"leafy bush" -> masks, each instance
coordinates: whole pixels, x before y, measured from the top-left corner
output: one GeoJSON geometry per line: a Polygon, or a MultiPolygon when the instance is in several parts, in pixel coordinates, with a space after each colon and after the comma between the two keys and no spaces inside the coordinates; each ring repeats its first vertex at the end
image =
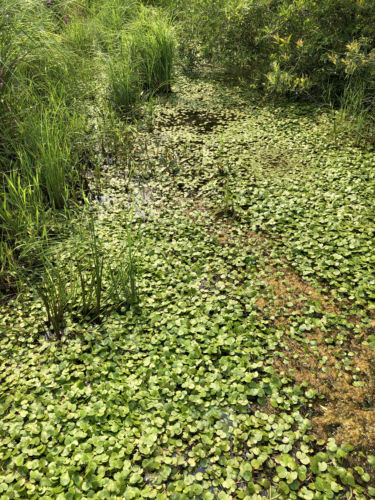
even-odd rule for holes
{"type": "Polygon", "coordinates": [[[357,81],[365,84],[365,104],[375,96],[375,11],[372,0],[325,0],[318,2],[311,0],[215,0],[208,2],[196,0],[187,3],[180,0],[161,0],[161,4],[168,5],[180,22],[180,51],[190,64],[193,51],[197,63],[204,58],[224,64],[227,68],[244,73],[268,92],[302,96],[312,95],[338,101],[348,86],[352,88],[357,81]]]}
{"type": "Polygon", "coordinates": [[[311,0],[301,2],[296,2],[287,8],[285,4],[275,12],[272,31],[267,27],[273,38],[268,57],[269,70],[266,74],[266,86],[271,90],[296,93],[310,93],[336,99],[342,95],[349,82],[361,80],[366,82],[367,89],[372,95],[374,88],[375,65],[370,61],[375,55],[375,30],[368,29],[375,21],[373,5],[368,2],[358,2],[354,0],[328,0],[318,3],[311,0]],[[288,76],[289,84],[286,88],[279,88],[274,79],[277,73],[288,76]]]}

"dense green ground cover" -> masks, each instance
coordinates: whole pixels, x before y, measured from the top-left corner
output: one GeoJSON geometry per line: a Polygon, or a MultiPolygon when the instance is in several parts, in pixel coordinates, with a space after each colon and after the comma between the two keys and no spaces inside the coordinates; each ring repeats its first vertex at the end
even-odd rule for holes
{"type": "MultiPolygon", "coordinates": [[[[191,172],[182,171],[178,181],[200,196],[208,197],[211,201],[212,208],[219,207],[225,199],[237,216],[246,221],[252,230],[278,235],[286,257],[303,276],[310,276],[326,282],[340,294],[367,299],[373,299],[375,290],[374,268],[375,258],[372,242],[374,237],[373,198],[372,194],[374,190],[373,149],[362,149],[333,137],[332,123],[327,115],[318,113],[313,122],[308,108],[292,105],[288,107],[265,107],[249,119],[246,113],[235,112],[233,125],[229,122],[221,133],[215,134],[201,146],[191,148],[196,162],[191,172]]],[[[184,130],[180,139],[183,144],[190,141],[184,130]]]]}
{"type": "Polygon", "coordinates": [[[36,0],[3,1],[0,17],[0,111],[3,120],[0,141],[0,372],[0,498],[252,498],[375,498],[375,291],[374,150],[371,135],[374,71],[373,7],[369,0],[284,1],[280,0],[209,1],[36,0]],[[236,78],[227,84],[202,68],[235,73],[236,78]],[[285,94],[290,102],[261,100],[271,94],[285,94]],[[198,79],[180,76],[185,71],[201,73],[198,79]],[[178,37],[179,70],[173,70],[178,37]]]}
{"type": "MultiPolygon", "coordinates": [[[[371,152],[354,148],[346,137],[336,135],[325,114],[308,108],[260,106],[239,88],[228,89],[216,83],[180,79],[173,95],[157,104],[146,128],[140,129],[131,154],[137,170],[129,180],[129,166],[121,159],[103,167],[100,196],[88,209],[95,221],[97,238],[109,259],[116,261],[127,238],[131,212],[139,299],[138,305],[106,313],[95,323],[69,315],[61,343],[50,340],[42,303],[29,292],[3,308],[1,317],[2,407],[1,434],[2,494],[4,498],[366,498],[374,497],[374,344],[371,295],[373,290],[371,197],[368,190],[372,181],[371,152]]],[[[73,235],[49,250],[63,270],[76,255],[77,237],[73,235]]],[[[72,227],[80,227],[87,215],[85,211],[72,227]]]]}

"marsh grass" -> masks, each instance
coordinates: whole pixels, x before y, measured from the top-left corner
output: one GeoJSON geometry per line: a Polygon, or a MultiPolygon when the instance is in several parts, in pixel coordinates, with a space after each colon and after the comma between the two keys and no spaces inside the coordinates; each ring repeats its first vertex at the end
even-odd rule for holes
{"type": "Polygon", "coordinates": [[[366,137],[373,123],[371,125],[371,120],[372,112],[370,103],[366,103],[366,90],[364,85],[360,82],[355,82],[354,84],[348,85],[345,89],[340,102],[340,106],[338,116],[338,121],[341,127],[347,130],[350,134],[356,138],[357,142],[366,137]]]}
{"type": "Polygon", "coordinates": [[[366,95],[366,88],[362,81],[355,80],[348,82],[336,106],[330,101],[329,113],[331,118],[332,128],[332,134],[335,144],[338,145],[338,137],[343,136],[350,137],[356,145],[367,143],[374,143],[375,120],[374,119],[374,104],[370,98],[366,95]]]}
{"type": "Polygon", "coordinates": [[[125,306],[135,305],[138,300],[136,281],[137,266],[134,254],[135,242],[138,236],[131,229],[132,214],[126,225],[126,235],[122,250],[119,255],[113,256],[106,254],[92,218],[90,218],[84,241],[88,244],[88,251],[85,258],[81,249],[80,255],[82,256],[77,263],[77,268],[79,276],[81,296],[81,307],[84,314],[94,320],[98,320],[101,314],[109,310],[118,310],[125,306]]]}
{"type": "Polygon", "coordinates": [[[138,61],[139,69],[143,85],[146,90],[152,93],[165,92],[169,92],[171,87],[173,66],[175,54],[175,42],[173,30],[168,19],[157,13],[144,8],[141,12],[138,18],[131,27],[133,52],[135,52],[135,57],[138,61]]]}
{"type": "Polygon", "coordinates": [[[22,290],[21,284],[19,268],[14,249],[7,241],[0,241],[0,301],[9,298],[13,294],[22,290]]]}
{"type": "MultiPolygon", "coordinates": [[[[49,251],[47,245],[40,249],[43,256],[43,264],[38,272],[39,279],[35,288],[37,293],[43,304],[46,313],[48,326],[54,333],[57,338],[61,338],[64,327],[69,318],[79,321],[100,323],[110,311],[124,312],[129,308],[138,305],[137,275],[138,271],[135,254],[136,244],[139,240],[139,234],[132,229],[132,214],[130,213],[125,224],[125,240],[120,244],[121,250],[115,255],[105,250],[100,231],[91,214],[87,222],[78,227],[76,234],[69,239],[69,244],[64,251],[64,243],[60,249],[61,259],[56,251],[49,251]]],[[[20,272],[20,277],[26,282],[25,275],[20,272]]],[[[0,247],[1,251],[5,253],[7,249],[0,247]]]]}
{"type": "Polygon", "coordinates": [[[134,232],[132,228],[133,222],[133,213],[131,210],[128,221],[125,218],[125,231],[126,231],[124,252],[122,257],[118,258],[115,268],[110,267],[110,295],[114,304],[117,308],[125,306],[134,306],[138,304],[138,294],[136,278],[138,271],[135,254],[136,250],[136,245],[140,238],[139,233],[134,232]]]}
{"type": "Polygon", "coordinates": [[[123,35],[123,31],[133,19],[137,17],[140,9],[140,2],[136,0],[128,0],[125,2],[122,0],[107,0],[103,2],[96,0],[91,7],[91,11],[96,27],[96,40],[99,46],[103,51],[111,56],[117,52],[123,35]]]}
{"type": "Polygon", "coordinates": [[[75,16],[71,18],[70,22],[66,27],[64,33],[64,37],[68,43],[68,46],[73,50],[75,54],[85,59],[89,57],[94,57],[96,48],[98,26],[94,19],[86,17],[85,13],[77,8],[75,12],[75,16]]]}
{"type": "MultiPolygon", "coordinates": [[[[106,0],[102,2],[95,0],[43,2],[39,0],[3,0],[0,21],[0,112],[2,119],[0,151],[0,244],[3,253],[2,272],[6,274],[6,268],[11,261],[5,257],[11,251],[12,258],[19,258],[27,240],[30,249],[46,231],[46,227],[55,225],[56,214],[68,212],[73,201],[78,202],[81,196],[88,145],[101,140],[100,131],[104,125],[107,143],[118,149],[113,154],[126,156],[127,145],[117,127],[106,126],[113,120],[111,107],[132,119],[143,103],[155,93],[169,88],[172,71],[174,38],[169,23],[152,8],[143,8],[139,1],[106,0]],[[96,125],[90,128],[89,123],[94,120],[96,125]],[[109,100],[113,106],[107,106],[109,100]]],[[[99,272],[94,281],[98,286],[94,286],[97,312],[102,308],[98,291],[101,280],[99,272]]],[[[94,159],[96,178],[101,177],[98,161],[94,159]]],[[[97,263],[91,267],[98,272],[97,263]]]]}
{"type": "Polygon", "coordinates": [[[111,298],[111,302],[115,310],[121,310],[121,308],[128,306],[135,306],[138,302],[138,296],[136,282],[136,268],[134,259],[120,259],[116,264],[114,268],[110,267],[108,272],[109,282],[109,295],[111,298]]]}
{"type": "Polygon", "coordinates": [[[128,113],[134,111],[140,103],[141,95],[141,88],[139,72],[137,66],[134,62],[132,57],[130,44],[127,42],[122,44],[119,56],[110,62],[108,73],[111,97],[112,102],[115,108],[121,112],[126,112],[128,113]]]}
{"type": "MultiPolygon", "coordinates": [[[[1,83],[0,90],[0,112],[2,116],[2,133],[0,145],[0,195],[1,199],[0,218],[2,244],[12,242],[17,248],[28,239],[39,237],[44,225],[54,209],[64,208],[77,178],[77,166],[76,156],[79,143],[77,139],[82,126],[74,110],[83,88],[87,65],[77,66],[78,56],[61,33],[62,28],[57,14],[57,4],[51,7],[45,2],[17,0],[13,1],[5,0],[2,5],[0,44],[1,83]]],[[[67,8],[73,8],[74,2],[66,3],[67,8]]]]}
{"type": "Polygon", "coordinates": [[[61,269],[57,266],[52,264],[51,262],[47,262],[44,269],[42,281],[36,288],[38,294],[46,310],[48,326],[52,329],[56,337],[59,339],[61,338],[63,329],[66,323],[66,317],[68,310],[70,304],[75,301],[76,295],[76,289],[74,281],[70,281],[67,277],[66,271],[61,269]]]}
{"type": "Polygon", "coordinates": [[[90,249],[89,272],[91,274],[90,281],[93,291],[94,302],[93,307],[93,311],[96,317],[100,314],[102,305],[103,279],[104,263],[105,265],[104,257],[97,237],[93,220],[91,218],[89,226],[89,245],[90,249]]]}
{"type": "Polygon", "coordinates": [[[173,30],[168,20],[164,18],[159,14],[149,9],[141,8],[137,18],[122,31],[119,43],[118,56],[113,58],[109,64],[108,77],[112,101],[115,107],[122,112],[133,112],[137,110],[141,102],[149,101],[156,94],[170,91],[173,74],[173,68],[175,53],[175,42],[173,30]]]}
{"type": "Polygon", "coordinates": [[[53,208],[60,209],[64,207],[70,195],[70,188],[74,188],[79,182],[79,142],[83,127],[83,122],[75,110],[70,111],[62,101],[52,102],[46,107],[42,107],[38,119],[31,123],[27,122],[28,130],[28,135],[30,142],[19,156],[21,171],[28,174],[37,169],[39,173],[40,186],[45,196],[45,202],[53,208]]]}

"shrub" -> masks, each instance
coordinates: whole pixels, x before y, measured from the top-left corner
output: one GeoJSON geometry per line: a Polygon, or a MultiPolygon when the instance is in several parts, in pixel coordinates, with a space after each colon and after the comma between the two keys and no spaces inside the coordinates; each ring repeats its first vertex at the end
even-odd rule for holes
{"type": "Polygon", "coordinates": [[[372,0],[323,0],[318,2],[314,0],[213,0],[209,2],[194,0],[187,3],[180,0],[160,0],[161,4],[168,5],[180,22],[180,47],[183,56],[191,57],[193,45],[197,62],[206,59],[222,64],[228,69],[240,71],[269,93],[278,93],[296,96],[311,96],[339,101],[348,85],[353,89],[354,82],[360,81],[366,85],[365,101],[373,100],[375,88],[375,11],[372,0]]]}

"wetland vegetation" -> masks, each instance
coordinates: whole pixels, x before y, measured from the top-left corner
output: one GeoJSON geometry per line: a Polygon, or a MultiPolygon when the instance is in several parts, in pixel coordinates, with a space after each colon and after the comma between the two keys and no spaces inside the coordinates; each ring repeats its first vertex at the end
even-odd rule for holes
{"type": "Polygon", "coordinates": [[[375,264],[374,171],[375,9],[371,0],[190,0],[1,0],[0,25],[0,348],[0,497],[6,499],[152,498],[161,499],[355,499],[375,498],[375,264]]]}

